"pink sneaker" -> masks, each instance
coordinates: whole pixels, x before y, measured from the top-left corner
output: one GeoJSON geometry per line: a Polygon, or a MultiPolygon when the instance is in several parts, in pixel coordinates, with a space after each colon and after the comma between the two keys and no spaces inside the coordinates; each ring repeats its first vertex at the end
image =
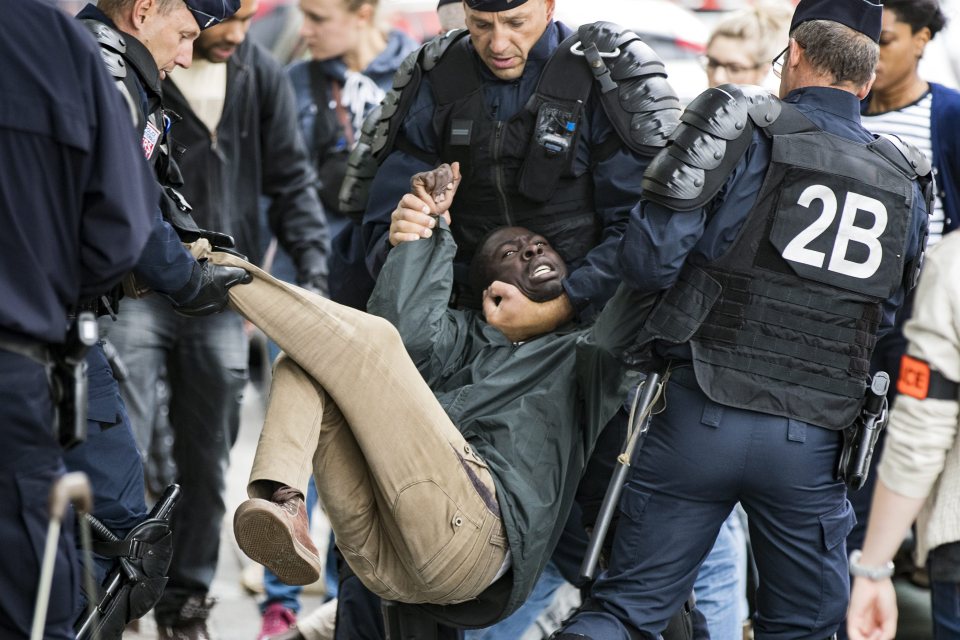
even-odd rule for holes
{"type": "Polygon", "coordinates": [[[296,614],[291,610],[278,603],[273,603],[268,605],[262,616],[262,624],[257,640],[267,640],[271,637],[279,635],[289,630],[296,622],[296,614]]]}

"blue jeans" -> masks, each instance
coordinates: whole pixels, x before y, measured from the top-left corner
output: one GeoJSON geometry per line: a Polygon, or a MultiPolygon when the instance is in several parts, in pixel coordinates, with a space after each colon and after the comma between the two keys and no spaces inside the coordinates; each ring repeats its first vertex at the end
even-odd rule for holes
{"type": "Polygon", "coordinates": [[[955,550],[956,543],[951,543],[942,547],[938,547],[929,554],[927,562],[931,577],[931,596],[934,640],[955,640],[960,638],[960,582],[953,581],[957,574],[957,569],[954,565],[956,561],[956,555],[949,550],[948,546],[955,550]]]}
{"type": "Polygon", "coordinates": [[[547,565],[524,604],[511,615],[492,626],[482,629],[464,631],[464,640],[516,640],[522,637],[524,633],[534,622],[543,610],[551,604],[556,591],[565,581],[555,564],[551,561],[547,565]]]}
{"type": "Polygon", "coordinates": [[[162,364],[166,363],[170,388],[169,409],[170,424],[174,435],[173,456],[183,493],[172,517],[174,552],[167,586],[156,610],[158,623],[173,625],[181,622],[179,609],[190,596],[207,594],[216,569],[221,525],[226,509],[223,496],[230,449],[237,438],[243,390],[247,381],[248,343],[240,316],[230,311],[199,318],[178,316],[165,299],[155,294],[141,299],[125,300],[118,321],[109,327],[109,336],[130,372],[121,389],[141,453],[148,449],[155,416],[158,410],[157,376],[162,364]]]}
{"type": "Polygon", "coordinates": [[[960,583],[948,582],[939,582],[933,581],[931,585],[931,597],[934,632],[934,640],[955,640],[960,637],[960,583]]]}
{"type": "Polygon", "coordinates": [[[746,598],[746,538],[739,514],[735,511],[729,515],[720,530],[712,549],[700,568],[694,587],[697,607],[706,618],[711,638],[720,639],[736,639],[742,636],[742,625],[748,614],[746,598]]]}

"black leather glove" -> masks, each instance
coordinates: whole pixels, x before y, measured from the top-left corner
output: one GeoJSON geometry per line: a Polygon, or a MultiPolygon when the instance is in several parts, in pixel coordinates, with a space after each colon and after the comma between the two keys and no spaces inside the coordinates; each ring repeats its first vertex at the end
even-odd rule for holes
{"type": "Polygon", "coordinates": [[[237,284],[246,284],[252,280],[252,276],[243,268],[217,265],[205,260],[200,262],[195,266],[189,282],[177,293],[170,295],[175,311],[185,316],[202,316],[209,315],[222,311],[228,304],[228,289],[237,284]],[[179,293],[197,291],[194,295],[185,298],[179,293]]]}
{"type": "Polygon", "coordinates": [[[328,298],[329,294],[327,263],[327,257],[318,250],[313,248],[307,250],[299,257],[297,267],[298,267],[297,282],[304,289],[328,298]]]}

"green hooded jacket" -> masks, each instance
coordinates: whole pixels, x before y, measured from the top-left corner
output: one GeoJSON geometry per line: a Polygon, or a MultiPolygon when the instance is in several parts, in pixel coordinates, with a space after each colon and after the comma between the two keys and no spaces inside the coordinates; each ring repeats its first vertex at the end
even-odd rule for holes
{"type": "Polygon", "coordinates": [[[409,354],[453,422],[491,470],[512,556],[512,570],[474,601],[442,607],[426,606],[432,616],[456,626],[486,626],[508,615],[523,603],[550,557],[568,515],[579,480],[598,435],[623,402],[637,377],[621,367],[619,356],[633,341],[654,299],[621,287],[590,328],[571,327],[520,343],[512,343],[500,331],[487,324],[479,311],[449,309],[456,245],[446,223],[441,221],[431,238],[403,243],[391,251],[367,307],[369,312],[389,320],[398,330],[409,354]]]}

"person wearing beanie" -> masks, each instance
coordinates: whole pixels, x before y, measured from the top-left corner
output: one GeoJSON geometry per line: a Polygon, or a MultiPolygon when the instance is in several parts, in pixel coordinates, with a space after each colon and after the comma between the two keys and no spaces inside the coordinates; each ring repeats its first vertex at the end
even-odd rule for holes
{"type": "Polygon", "coordinates": [[[790,640],[832,638],[845,618],[850,575],[877,575],[885,568],[847,557],[845,540],[855,521],[846,485],[857,486],[850,465],[838,468],[847,428],[861,420],[868,386],[884,393],[882,377],[870,381],[868,362],[878,334],[890,329],[901,301],[917,280],[926,230],[930,168],[917,149],[872,135],[860,124],[860,103],[875,80],[882,7],[866,0],[800,0],[791,21],[789,42],[773,62],[780,81],[779,100],[759,88],[727,84],[708,90],[688,106],[668,148],[654,159],[644,177],[644,196],[633,211],[619,251],[618,268],[626,284],[639,292],[663,291],[638,339],[650,365],[667,369],[664,409],[657,414],[629,470],[609,566],[593,586],[589,602],[556,637],[560,640],[655,640],[666,626],[671,612],[686,596],[722,524],[738,501],[746,512],[759,575],[754,638],[790,640]]]}

